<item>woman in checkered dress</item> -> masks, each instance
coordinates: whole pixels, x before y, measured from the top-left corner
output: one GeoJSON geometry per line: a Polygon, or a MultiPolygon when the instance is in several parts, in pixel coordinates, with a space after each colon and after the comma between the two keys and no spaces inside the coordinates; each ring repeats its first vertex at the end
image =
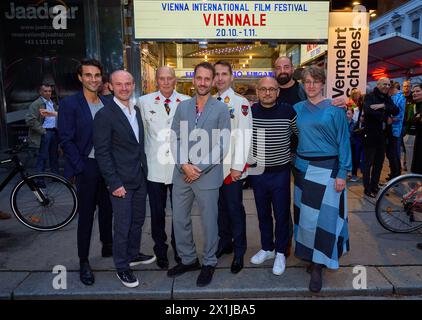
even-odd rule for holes
{"type": "Polygon", "coordinates": [[[299,133],[299,142],[294,170],[295,178],[294,207],[295,255],[304,260],[311,262],[308,270],[311,274],[309,289],[314,292],[320,292],[322,285],[322,268],[338,269],[339,265],[338,259],[349,250],[349,244],[346,187],[346,180],[347,172],[351,170],[351,151],[348,126],[344,109],[332,105],[330,100],[324,98],[322,93],[325,82],[324,71],[318,67],[312,66],[304,70],[303,75],[304,88],[308,99],[298,103],[294,107],[297,113],[297,125],[299,133]]]}

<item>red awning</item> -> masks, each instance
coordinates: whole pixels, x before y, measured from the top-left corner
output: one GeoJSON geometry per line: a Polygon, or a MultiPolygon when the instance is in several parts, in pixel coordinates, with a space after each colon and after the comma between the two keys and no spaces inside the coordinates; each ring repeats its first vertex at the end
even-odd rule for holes
{"type": "Polygon", "coordinates": [[[395,78],[402,77],[410,77],[420,75],[422,74],[422,42],[417,39],[402,35],[398,33],[394,33],[369,41],[368,68],[368,81],[373,81],[383,77],[395,78]]]}

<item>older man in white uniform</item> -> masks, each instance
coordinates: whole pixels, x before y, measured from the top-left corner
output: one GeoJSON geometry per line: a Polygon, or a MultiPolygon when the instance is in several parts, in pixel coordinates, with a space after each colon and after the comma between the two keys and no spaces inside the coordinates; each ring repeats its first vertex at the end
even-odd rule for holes
{"type": "MultiPolygon", "coordinates": [[[[179,102],[191,98],[175,91],[176,78],[174,70],[168,67],[159,67],[156,72],[156,79],[158,91],[145,95],[139,98],[138,105],[140,108],[145,131],[145,149],[148,165],[148,193],[151,212],[151,225],[152,237],[154,241],[154,251],[157,258],[157,265],[162,269],[168,269],[169,263],[167,256],[168,245],[166,244],[167,236],[165,230],[165,212],[167,197],[167,190],[170,190],[170,198],[172,191],[172,178],[174,166],[170,156],[170,131],[174,115],[179,102]]],[[[176,263],[180,262],[177,254],[173,231],[171,237],[171,243],[174,251],[176,263]]]]}

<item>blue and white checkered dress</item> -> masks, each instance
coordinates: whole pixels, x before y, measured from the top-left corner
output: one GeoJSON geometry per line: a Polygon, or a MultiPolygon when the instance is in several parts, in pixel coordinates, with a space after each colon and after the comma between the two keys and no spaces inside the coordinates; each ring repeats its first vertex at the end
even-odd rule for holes
{"type": "Polygon", "coordinates": [[[327,268],[334,269],[339,268],[339,258],[349,250],[348,216],[347,211],[347,198],[346,189],[340,193],[335,191],[335,179],[337,175],[338,161],[337,157],[315,158],[311,160],[298,157],[296,163],[300,162],[300,166],[296,165],[295,172],[294,203],[294,234],[296,243],[295,248],[295,255],[301,259],[325,265],[327,268]]]}

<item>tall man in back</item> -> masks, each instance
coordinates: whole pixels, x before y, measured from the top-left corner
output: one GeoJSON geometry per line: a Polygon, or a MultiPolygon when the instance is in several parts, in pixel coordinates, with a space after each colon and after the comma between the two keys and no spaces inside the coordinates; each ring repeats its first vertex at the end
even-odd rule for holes
{"type": "Polygon", "coordinates": [[[79,209],[77,237],[78,251],[80,262],[80,280],[86,285],[93,285],[95,280],[88,258],[95,210],[98,204],[98,214],[100,237],[102,244],[102,257],[112,257],[112,213],[111,204],[105,184],[98,167],[94,154],[93,139],[93,120],[96,112],[102,108],[107,101],[103,98],[98,96],[97,92],[102,80],[102,67],[99,61],[92,59],[86,59],[81,61],[77,70],[78,78],[82,85],[82,91],[66,98],[60,102],[60,111],[58,117],[58,126],[60,142],[69,168],[69,176],[76,177],[76,183],[79,209]]]}
{"type": "Polygon", "coordinates": [[[193,84],[196,90],[196,96],[179,104],[174,117],[172,127],[171,151],[175,162],[175,167],[173,177],[173,219],[174,231],[178,253],[182,261],[167,272],[169,277],[175,277],[189,271],[201,269],[197,282],[197,286],[205,286],[211,282],[217,261],[216,254],[218,243],[218,205],[219,189],[223,182],[223,160],[228,151],[230,140],[230,116],[226,105],[211,97],[211,92],[215,71],[214,67],[209,62],[203,62],[195,66],[193,84]],[[193,238],[191,211],[194,198],[198,202],[204,238],[203,259],[202,269],[199,263],[193,238]]]}
{"type": "Polygon", "coordinates": [[[224,160],[223,172],[225,179],[220,191],[219,200],[219,216],[218,220],[219,236],[220,237],[218,249],[216,254],[217,258],[221,257],[224,253],[230,253],[234,250],[234,255],[231,267],[231,273],[238,273],[243,267],[244,263],[243,258],[246,251],[247,244],[246,235],[246,216],[243,204],[243,182],[247,175],[245,166],[247,161],[252,135],[252,119],[248,100],[234,91],[231,86],[234,79],[231,64],[226,61],[219,61],[214,64],[216,72],[214,83],[218,91],[216,98],[226,104],[230,113],[231,121],[231,135],[230,150],[224,160]]]}
{"type": "MultiPolygon", "coordinates": [[[[167,190],[169,190],[171,200],[172,184],[172,179],[174,167],[170,154],[170,136],[172,121],[179,103],[191,97],[179,93],[175,91],[176,77],[173,69],[166,67],[159,67],[156,72],[156,79],[158,91],[140,97],[138,103],[141,112],[145,133],[145,151],[148,163],[148,194],[151,213],[151,231],[154,242],[154,252],[157,257],[157,265],[162,269],[167,269],[169,265],[167,254],[168,245],[166,244],[167,236],[165,230],[165,223],[167,195],[167,190]]],[[[171,243],[174,251],[176,262],[180,262],[177,254],[173,231],[171,237],[171,243]]]]}

